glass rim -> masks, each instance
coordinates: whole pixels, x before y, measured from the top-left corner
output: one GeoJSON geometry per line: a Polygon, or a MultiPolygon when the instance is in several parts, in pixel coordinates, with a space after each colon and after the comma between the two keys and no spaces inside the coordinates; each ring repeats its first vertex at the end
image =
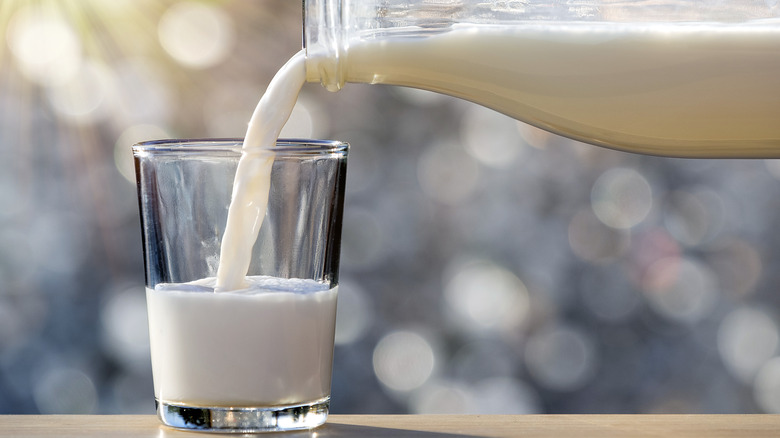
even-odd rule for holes
{"type": "Polygon", "coordinates": [[[233,153],[237,154],[252,153],[272,153],[276,155],[294,156],[299,155],[343,155],[347,153],[349,146],[347,142],[332,140],[289,138],[279,138],[271,148],[243,148],[243,138],[195,138],[193,139],[163,139],[144,141],[132,145],[133,155],[160,154],[188,155],[199,153],[203,154],[216,153],[233,153]]]}

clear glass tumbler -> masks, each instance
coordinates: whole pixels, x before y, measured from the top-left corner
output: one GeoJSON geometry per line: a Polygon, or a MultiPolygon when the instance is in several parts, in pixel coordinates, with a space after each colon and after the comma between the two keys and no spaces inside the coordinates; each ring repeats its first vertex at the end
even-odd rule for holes
{"type": "Polygon", "coordinates": [[[244,290],[215,293],[214,284],[237,164],[242,156],[242,140],[162,140],[133,145],[142,228],[153,373],[157,413],[164,424],[179,428],[229,432],[280,431],[315,427],[325,422],[329,408],[344,189],[348,144],[339,142],[308,140],[281,140],[266,153],[273,154],[268,208],[254,248],[244,290]]]}

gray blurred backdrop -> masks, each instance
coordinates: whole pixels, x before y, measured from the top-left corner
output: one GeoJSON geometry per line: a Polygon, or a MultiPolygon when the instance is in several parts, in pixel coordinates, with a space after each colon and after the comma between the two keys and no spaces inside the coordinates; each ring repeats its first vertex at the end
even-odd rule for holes
{"type": "MultiPolygon", "coordinates": [[[[333,413],[729,413],[780,412],[779,273],[780,163],[775,161],[662,159],[609,151],[553,136],[472,104],[425,92],[354,84],[335,94],[308,83],[283,136],[341,139],[352,143],[345,216],[332,408],[333,413]]],[[[253,109],[274,72],[301,47],[301,3],[284,0],[191,1],[145,0],[1,0],[0,5],[0,387],[0,413],[152,413],[154,408],[148,347],[139,223],[130,148],[135,141],[171,137],[241,137],[253,109]]]]}

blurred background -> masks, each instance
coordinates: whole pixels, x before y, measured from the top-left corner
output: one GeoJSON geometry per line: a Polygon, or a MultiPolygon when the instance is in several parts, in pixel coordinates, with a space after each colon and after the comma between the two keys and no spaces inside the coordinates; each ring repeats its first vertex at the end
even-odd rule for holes
{"type": "MultiPolygon", "coordinates": [[[[352,143],[347,189],[332,405],[332,413],[733,413],[780,412],[780,296],[777,292],[780,270],[780,162],[759,160],[688,160],[647,157],[606,150],[553,136],[472,104],[422,91],[353,84],[335,94],[308,83],[283,136],[341,139],[352,143]]],[[[0,11],[0,414],[45,413],[152,413],[154,409],[145,308],[140,232],[130,147],[135,141],[172,137],[242,137],[251,113],[275,71],[301,47],[301,3],[287,0],[185,1],[149,0],[1,0],[0,11]]]]}

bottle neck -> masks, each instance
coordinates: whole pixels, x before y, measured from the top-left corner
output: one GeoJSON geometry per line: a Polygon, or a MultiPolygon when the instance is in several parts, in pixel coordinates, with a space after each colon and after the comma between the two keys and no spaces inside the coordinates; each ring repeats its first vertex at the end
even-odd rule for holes
{"type": "Polygon", "coordinates": [[[343,67],[346,54],[343,20],[345,9],[342,0],[303,0],[303,45],[306,57],[306,81],[311,82],[319,82],[330,91],[336,91],[342,88],[345,82],[345,75],[343,67]]]}
{"type": "Polygon", "coordinates": [[[350,42],[384,38],[390,35],[418,36],[444,29],[460,21],[475,21],[469,16],[473,12],[468,6],[470,0],[455,0],[442,2],[441,0],[303,0],[303,46],[305,51],[307,82],[321,82],[328,90],[335,91],[341,89],[349,77],[350,81],[371,81],[372,77],[350,77],[348,61],[350,42]]]}

